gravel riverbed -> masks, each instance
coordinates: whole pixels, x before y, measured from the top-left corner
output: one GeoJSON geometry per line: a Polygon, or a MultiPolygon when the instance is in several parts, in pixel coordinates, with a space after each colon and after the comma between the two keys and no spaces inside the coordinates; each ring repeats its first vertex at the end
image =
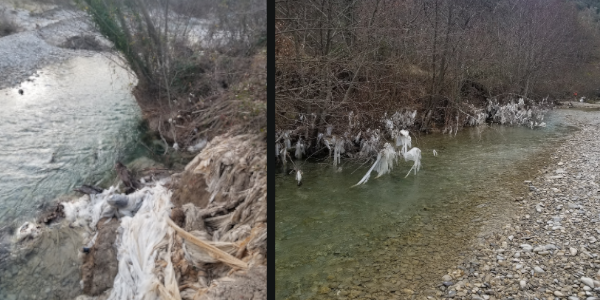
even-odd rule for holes
{"type": "Polygon", "coordinates": [[[520,206],[520,211],[513,216],[511,221],[491,233],[476,240],[465,259],[457,266],[448,270],[447,274],[440,278],[435,295],[421,295],[416,298],[426,299],[567,299],[600,299],[600,184],[600,140],[599,135],[600,125],[585,125],[555,151],[551,158],[552,162],[538,173],[535,178],[522,182],[527,192],[527,197],[517,198],[514,204],[520,206]]]}
{"type": "MultiPolygon", "coordinates": [[[[7,17],[19,27],[17,32],[0,38],[0,89],[11,87],[18,88],[21,83],[27,80],[34,81],[38,70],[47,65],[58,62],[77,56],[92,55],[95,51],[81,50],[76,50],[60,47],[67,39],[77,36],[90,35],[95,37],[102,46],[109,47],[110,43],[101,37],[89,22],[88,18],[85,13],[55,6],[44,6],[44,10],[40,12],[29,10],[25,7],[19,8],[14,7],[5,1],[0,1],[0,10],[5,12],[0,17],[7,17]]],[[[42,6],[36,6],[37,10],[42,6]]]]}

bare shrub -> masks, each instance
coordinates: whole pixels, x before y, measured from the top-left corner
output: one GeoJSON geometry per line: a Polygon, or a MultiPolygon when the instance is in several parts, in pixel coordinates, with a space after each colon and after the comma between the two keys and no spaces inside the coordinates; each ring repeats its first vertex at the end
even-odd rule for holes
{"type": "MultiPolygon", "coordinates": [[[[333,135],[344,136],[346,141],[362,132],[362,140],[367,130],[384,130],[381,120],[403,110],[418,110],[412,131],[441,130],[481,123],[481,109],[487,105],[488,99],[507,99],[504,105],[520,98],[536,102],[546,98],[562,97],[576,89],[592,90],[593,85],[598,87],[595,48],[600,39],[596,16],[576,8],[573,3],[557,0],[512,1],[508,0],[479,1],[473,0],[390,1],[372,0],[350,2],[340,0],[310,1],[279,1],[275,3],[276,23],[276,128],[281,133],[288,131],[293,141],[302,139],[308,144],[307,155],[322,150],[324,146],[318,143],[318,136],[331,126],[333,135]]],[[[361,149],[358,141],[353,149],[361,149]]]]}

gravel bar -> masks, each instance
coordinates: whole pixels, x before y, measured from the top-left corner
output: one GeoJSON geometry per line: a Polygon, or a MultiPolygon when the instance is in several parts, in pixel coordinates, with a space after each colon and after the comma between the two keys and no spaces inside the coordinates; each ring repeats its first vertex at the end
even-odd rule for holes
{"type": "Polygon", "coordinates": [[[427,299],[565,299],[573,300],[582,299],[592,300],[600,298],[600,184],[600,150],[599,125],[581,125],[581,130],[577,132],[554,152],[553,163],[540,171],[536,177],[523,183],[529,195],[520,201],[515,201],[515,205],[521,205],[521,209],[510,223],[474,243],[467,258],[455,268],[451,269],[440,279],[435,295],[422,295],[427,299]]]}

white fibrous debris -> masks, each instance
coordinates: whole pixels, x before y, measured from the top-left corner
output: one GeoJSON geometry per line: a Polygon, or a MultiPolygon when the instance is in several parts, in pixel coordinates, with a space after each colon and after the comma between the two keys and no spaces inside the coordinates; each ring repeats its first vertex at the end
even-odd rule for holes
{"type": "Polygon", "coordinates": [[[138,210],[144,200],[150,196],[152,189],[149,187],[145,187],[128,195],[120,194],[116,194],[116,187],[112,186],[100,194],[95,194],[85,195],[74,201],[66,202],[61,202],[66,219],[70,226],[74,226],[78,227],[87,226],[91,228],[95,228],[98,221],[103,218],[117,216],[131,216],[138,210]]]}
{"type": "MultiPolygon", "coordinates": [[[[528,125],[533,128],[536,121],[537,122],[541,122],[547,110],[537,106],[533,105],[528,108],[527,109],[523,99],[521,98],[517,103],[511,102],[505,105],[500,105],[497,100],[488,100],[487,111],[493,122],[495,122],[504,125],[528,125]]],[[[541,103],[542,106],[545,101],[545,98],[541,103]]]]}
{"type": "Polygon", "coordinates": [[[317,140],[317,144],[318,146],[323,137],[323,133],[318,133],[317,140]]]}
{"type": "Polygon", "coordinates": [[[302,138],[299,138],[296,145],[295,156],[298,159],[302,159],[302,156],[305,152],[305,145],[303,142],[302,138]]]}
{"type": "Polygon", "coordinates": [[[333,127],[332,125],[328,125],[326,128],[326,134],[327,136],[331,136],[333,127]]]}
{"type": "Polygon", "coordinates": [[[275,154],[277,158],[280,154],[280,144],[278,143],[276,143],[276,149],[275,154]]]}
{"type": "Polygon", "coordinates": [[[341,138],[337,138],[334,136],[333,138],[335,146],[334,147],[334,158],[333,165],[336,166],[340,163],[341,154],[345,153],[344,143],[344,139],[340,137],[341,138]]]}
{"type": "Polygon", "coordinates": [[[391,132],[394,128],[394,124],[392,120],[388,119],[386,119],[385,121],[384,119],[386,130],[387,128],[388,132],[391,132]]]}
{"type": "Polygon", "coordinates": [[[468,118],[468,125],[471,126],[477,126],[485,124],[488,115],[482,110],[484,109],[474,109],[473,115],[469,115],[468,118]]]}
{"type": "Polygon", "coordinates": [[[402,146],[401,151],[401,153],[406,153],[411,146],[411,138],[408,131],[406,130],[400,130],[399,134],[396,139],[396,146],[402,146]]]}
{"type": "Polygon", "coordinates": [[[381,159],[379,163],[375,168],[375,169],[378,173],[378,177],[379,177],[388,173],[393,169],[393,165],[396,161],[397,164],[397,155],[394,149],[389,143],[385,143],[383,148],[381,152],[381,159]]]}
{"type": "Polygon", "coordinates": [[[414,125],[414,122],[416,117],[417,111],[415,110],[413,111],[405,111],[404,113],[396,112],[391,116],[391,119],[396,126],[396,127],[400,128],[404,128],[409,127],[414,125]]]}
{"type": "Polygon", "coordinates": [[[179,149],[179,147],[178,143],[174,143],[173,145],[173,149],[176,151],[180,150],[179,149]]]}
{"type": "Polygon", "coordinates": [[[281,149],[279,153],[281,161],[282,161],[283,165],[286,165],[287,164],[287,160],[286,158],[287,154],[287,150],[284,148],[285,149],[281,149]]]}
{"type": "Polygon", "coordinates": [[[148,194],[139,211],[135,216],[122,218],[115,245],[118,252],[117,257],[119,261],[118,272],[115,278],[113,288],[110,293],[109,299],[160,299],[159,287],[165,288],[176,286],[172,290],[177,297],[179,293],[171,260],[171,244],[173,240],[174,233],[167,223],[171,209],[170,192],[162,186],[157,186],[148,194]],[[162,259],[166,264],[162,273],[164,277],[159,279],[157,259],[162,259]],[[164,279],[164,286],[161,285],[164,279]]]}
{"type": "Polygon", "coordinates": [[[378,153],[379,144],[380,142],[380,138],[378,130],[372,131],[368,129],[365,135],[365,138],[361,140],[361,149],[357,156],[364,158],[367,158],[378,153]]]}
{"type": "Polygon", "coordinates": [[[421,164],[421,151],[420,149],[416,147],[411,149],[407,152],[402,154],[406,162],[407,161],[414,161],[413,165],[405,177],[407,177],[410,173],[410,171],[414,170],[414,174],[420,170],[421,164]]]}
{"type": "Polygon", "coordinates": [[[19,242],[27,238],[35,238],[39,235],[40,231],[39,229],[39,225],[35,224],[36,223],[25,222],[22,226],[17,229],[16,234],[16,241],[19,242]]]}
{"type": "Polygon", "coordinates": [[[439,154],[437,152],[434,148],[433,150],[433,155],[436,156],[439,154]]]}
{"type": "Polygon", "coordinates": [[[352,121],[354,114],[352,110],[349,114],[348,119],[349,117],[349,128],[352,128],[353,127],[353,123],[352,121]]]}
{"type": "Polygon", "coordinates": [[[207,139],[205,138],[201,138],[197,143],[193,145],[188,147],[187,150],[189,152],[198,152],[202,150],[207,144],[207,139]]]}
{"type": "Polygon", "coordinates": [[[290,136],[289,138],[290,130],[286,131],[283,134],[284,144],[286,152],[288,150],[286,149],[291,149],[291,145],[290,136]]]}
{"type": "Polygon", "coordinates": [[[371,172],[375,169],[378,173],[378,177],[390,172],[393,166],[393,163],[397,161],[397,157],[396,153],[393,148],[389,143],[385,143],[383,149],[378,153],[377,158],[375,162],[362,179],[356,184],[352,187],[366,183],[370,177],[371,172]]]}
{"type": "Polygon", "coordinates": [[[299,169],[296,173],[296,175],[297,185],[299,186],[301,185],[302,177],[302,173],[299,169]]]}

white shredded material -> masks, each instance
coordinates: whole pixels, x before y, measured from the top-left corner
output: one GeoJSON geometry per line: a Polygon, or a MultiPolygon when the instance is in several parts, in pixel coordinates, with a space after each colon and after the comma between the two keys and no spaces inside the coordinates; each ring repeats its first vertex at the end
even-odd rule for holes
{"type": "Polygon", "coordinates": [[[192,152],[192,153],[201,151],[207,144],[207,140],[206,138],[202,138],[194,145],[188,147],[187,150],[188,152],[192,152]]]}
{"type": "Polygon", "coordinates": [[[301,184],[302,178],[302,173],[299,169],[296,173],[296,178],[298,186],[302,185],[301,184]]]}
{"type": "Polygon", "coordinates": [[[72,202],[61,202],[66,219],[70,225],[78,227],[88,226],[94,230],[97,224],[100,219],[113,217],[132,216],[140,207],[145,198],[152,188],[145,187],[128,195],[114,193],[117,188],[113,186],[99,194],[85,195],[72,202]]]}
{"type": "Polygon", "coordinates": [[[410,160],[415,162],[405,177],[407,177],[410,173],[410,171],[414,170],[414,174],[416,175],[416,173],[420,170],[421,164],[421,151],[420,149],[415,147],[411,149],[407,152],[402,154],[406,162],[410,160]]]}
{"type": "Polygon", "coordinates": [[[30,222],[25,222],[22,226],[17,229],[16,234],[16,241],[19,242],[27,238],[36,238],[40,233],[40,231],[37,224],[30,222]]]}
{"type": "Polygon", "coordinates": [[[397,155],[393,148],[389,143],[385,143],[384,147],[379,153],[375,162],[369,170],[361,180],[356,184],[352,187],[360,185],[366,183],[370,177],[370,173],[375,169],[378,173],[378,177],[388,173],[392,170],[394,162],[397,162],[397,155]]]}
{"type": "Polygon", "coordinates": [[[171,209],[171,192],[161,185],[157,185],[146,194],[139,210],[133,217],[124,217],[118,230],[116,246],[118,251],[117,257],[119,261],[118,272],[109,299],[113,300],[122,299],[162,299],[169,298],[180,299],[171,261],[171,246],[174,232],[167,223],[171,209]],[[162,259],[167,263],[166,267],[161,271],[164,281],[159,278],[155,263],[156,259],[162,259]]]}
{"type": "Polygon", "coordinates": [[[334,158],[333,165],[336,166],[340,163],[341,155],[341,154],[345,153],[344,143],[344,139],[340,137],[338,138],[334,136],[333,139],[335,144],[334,151],[334,158]]]}
{"type": "Polygon", "coordinates": [[[406,130],[400,130],[400,135],[397,136],[396,145],[397,146],[402,146],[401,151],[401,153],[406,153],[411,146],[411,138],[408,131],[406,130]]]}
{"type": "Polygon", "coordinates": [[[305,145],[301,137],[297,142],[296,147],[295,153],[295,157],[298,159],[302,159],[302,156],[305,152],[305,145]]]}

